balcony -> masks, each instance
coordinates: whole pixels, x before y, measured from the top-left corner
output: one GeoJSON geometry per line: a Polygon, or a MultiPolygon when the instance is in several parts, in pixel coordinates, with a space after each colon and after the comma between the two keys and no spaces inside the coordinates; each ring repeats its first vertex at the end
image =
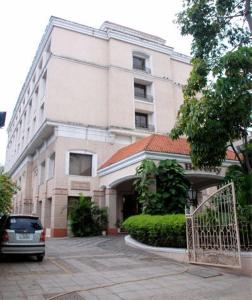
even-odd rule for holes
{"type": "Polygon", "coordinates": [[[139,112],[135,112],[135,128],[138,129],[148,131],[154,131],[154,128],[153,123],[151,119],[152,119],[150,114],[146,113],[139,112]]]}
{"type": "Polygon", "coordinates": [[[145,66],[141,66],[137,64],[133,64],[133,69],[135,70],[144,72],[150,74],[151,73],[151,69],[145,66]]]}
{"type": "Polygon", "coordinates": [[[153,96],[149,94],[143,93],[141,91],[135,90],[134,93],[135,98],[140,100],[145,101],[152,103],[153,101],[153,96]]]}

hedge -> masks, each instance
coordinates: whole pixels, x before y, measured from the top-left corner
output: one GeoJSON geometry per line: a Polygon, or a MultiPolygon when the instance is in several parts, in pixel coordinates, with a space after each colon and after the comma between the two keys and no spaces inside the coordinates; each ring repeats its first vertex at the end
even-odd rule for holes
{"type": "Polygon", "coordinates": [[[123,226],[128,232],[132,237],[138,241],[148,245],[162,247],[167,247],[186,248],[186,229],[185,216],[182,214],[170,214],[168,215],[138,215],[130,217],[124,221],[123,226]]]}

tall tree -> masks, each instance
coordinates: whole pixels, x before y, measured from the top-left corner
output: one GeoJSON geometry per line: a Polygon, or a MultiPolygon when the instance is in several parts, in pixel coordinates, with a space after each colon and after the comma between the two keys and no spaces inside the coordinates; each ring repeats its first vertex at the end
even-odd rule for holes
{"type": "Polygon", "coordinates": [[[11,180],[10,176],[6,173],[4,171],[3,167],[0,167],[0,214],[8,213],[11,211],[12,205],[12,199],[13,195],[17,192],[18,188],[16,184],[11,180]]]}
{"type": "Polygon", "coordinates": [[[175,127],[170,134],[174,139],[186,134],[191,147],[191,155],[193,164],[199,167],[220,165],[225,158],[227,148],[232,147],[244,171],[248,174],[252,174],[252,161],[249,153],[251,146],[248,140],[248,128],[252,126],[251,112],[252,108],[252,57],[251,38],[252,26],[251,11],[252,7],[251,0],[184,0],[184,10],[178,14],[177,19],[182,35],[192,35],[193,39],[191,51],[192,57],[192,69],[187,84],[183,89],[184,103],[180,109],[175,127]],[[240,139],[244,142],[239,154],[234,145],[234,141],[240,139]]]}

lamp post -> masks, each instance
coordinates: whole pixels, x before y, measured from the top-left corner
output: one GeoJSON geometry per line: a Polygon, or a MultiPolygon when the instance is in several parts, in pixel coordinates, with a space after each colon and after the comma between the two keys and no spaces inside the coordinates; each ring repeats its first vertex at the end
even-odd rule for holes
{"type": "Polygon", "coordinates": [[[197,190],[195,189],[191,186],[189,190],[188,191],[188,202],[190,209],[190,214],[193,211],[195,206],[196,206],[197,202],[197,190]]]}

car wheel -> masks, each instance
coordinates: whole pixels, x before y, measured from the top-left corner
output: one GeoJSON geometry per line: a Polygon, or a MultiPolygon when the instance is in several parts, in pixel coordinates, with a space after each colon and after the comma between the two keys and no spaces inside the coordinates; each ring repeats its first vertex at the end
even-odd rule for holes
{"type": "Polygon", "coordinates": [[[44,258],[44,255],[37,255],[37,261],[42,262],[44,258]]]}

